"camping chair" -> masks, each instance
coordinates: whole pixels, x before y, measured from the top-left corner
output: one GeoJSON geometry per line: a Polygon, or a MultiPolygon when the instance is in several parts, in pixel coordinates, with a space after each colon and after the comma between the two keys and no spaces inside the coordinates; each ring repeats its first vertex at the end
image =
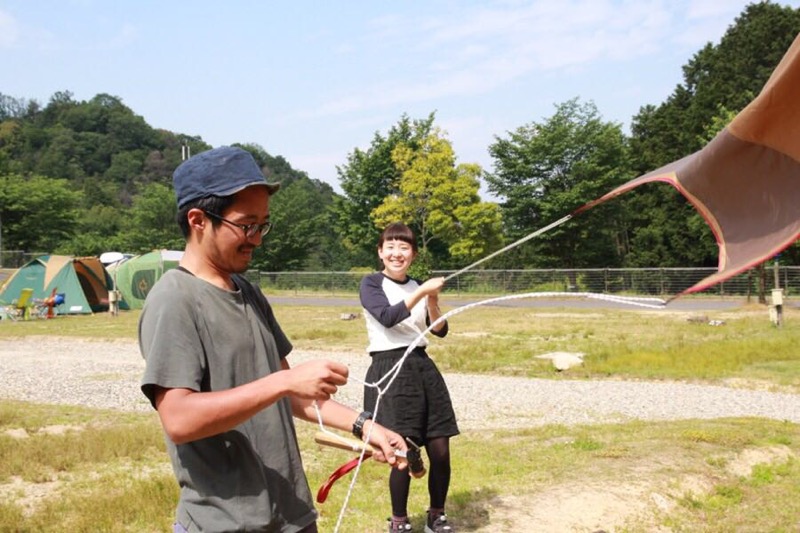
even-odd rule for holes
{"type": "Polygon", "coordinates": [[[57,310],[65,301],[65,293],[57,293],[57,288],[54,288],[48,298],[42,299],[35,299],[34,304],[36,311],[36,316],[39,318],[46,318],[44,319],[54,318],[58,312],[57,310]]]}
{"type": "Polygon", "coordinates": [[[25,320],[29,319],[31,313],[33,289],[31,288],[25,288],[20,291],[20,296],[9,305],[5,306],[3,312],[5,316],[15,321],[21,318],[25,320]]]}

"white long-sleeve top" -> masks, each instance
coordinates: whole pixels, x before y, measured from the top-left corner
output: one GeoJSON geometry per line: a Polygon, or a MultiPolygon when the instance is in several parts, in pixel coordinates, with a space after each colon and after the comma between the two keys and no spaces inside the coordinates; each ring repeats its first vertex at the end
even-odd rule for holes
{"type": "MultiPolygon", "coordinates": [[[[422,298],[409,312],[404,300],[420,287],[419,280],[408,277],[402,282],[396,281],[379,272],[363,277],[360,287],[360,299],[364,312],[369,342],[367,350],[369,353],[407,347],[429,326],[427,310],[427,297],[422,298]]],[[[447,335],[447,323],[439,332],[431,332],[440,337],[447,335]]],[[[428,342],[423,338],[417,346],[426,347],[428,342]]]]}

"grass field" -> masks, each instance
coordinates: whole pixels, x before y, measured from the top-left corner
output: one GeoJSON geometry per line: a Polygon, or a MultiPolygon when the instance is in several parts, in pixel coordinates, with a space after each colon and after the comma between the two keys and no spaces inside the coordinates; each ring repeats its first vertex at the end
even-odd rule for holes
{"type": "MultiPolygon", "coordinates": [[[[689,420],[684,421],[537,427],[518,430],[466,433],[453,440],[453,477],[448,509],[463,531],[520,531],[515,515],[532,506],[560,514],[599,503],[595,498],[615,496],[625,503],[625,516],[610,529],[621,531],[794,532],[800,530],[800,426],[788,422],[758,419],[689,420]]],[[[531,356],[548,351],[584,352],[586,364],[569,372],[570,379],[613,378],[692,381],[800,393],[800,312],[787,308],[782,329],[771,325],[765,307],[753,306],[730,311],[700,315],[661,312],[514,308],[480,308],[452,317],[450,337],[434,343],[429,351],[444,370],[563,379],[550,363],[531,356]],[[721,326],[709,326],[708,320],[723,321],[721,326]]],[[[0,531],[167,531],[170,527],[177,495],[156,416],[7,401],[0,401],[0,531]]],[[[364,351],[363,321],[330,319],[357,310],[343,307],[276,306],[275,313],[298,349],[364,351]]],[[[47,321],[0,323],[0,338],[45,335],[135,339],[138,312],[124,312],[119,316],[65,317],[47,321]]],[[[340,531],[382,531],[389,507],[384,467],[365,462],[340,531]]],[[[349,455],[320,450],[313,442],[314,425],[299,424],[301,442],[312,491],[349,455]]],[[[320,531],[333,531],[348,484],[342,479],[320,509],[320,531]]],[[[412,522],[419,528],[427,503],[422,482],[411,491],[412,522]]],[[[555,531],[544,524],[530,524],[530,531],[555,531]]]]}

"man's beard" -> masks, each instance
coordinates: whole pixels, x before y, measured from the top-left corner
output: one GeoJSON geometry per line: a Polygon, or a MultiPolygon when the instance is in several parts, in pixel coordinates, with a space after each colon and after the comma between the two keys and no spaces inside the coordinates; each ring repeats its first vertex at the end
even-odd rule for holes
{"type": "Polygon", "coordinates": [[[255,247],[247,246],[241,246],[238,251],[241,252],[249,252],[251,258],[242,266],[233,266],[231,272],[239,274],[245,273],[249,269],[252,262],[253,256],[254,250],[255,252],[255,247]]]}

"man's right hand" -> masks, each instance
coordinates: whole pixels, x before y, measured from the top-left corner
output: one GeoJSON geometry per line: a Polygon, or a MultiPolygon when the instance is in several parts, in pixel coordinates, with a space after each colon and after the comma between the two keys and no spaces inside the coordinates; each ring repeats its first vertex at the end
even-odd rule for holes
{"type": "Polygon", "coordinates": [[[339,386],[346,385],[350,371],[346,365],[328,360],[314,360],[291,367],[288,371],[290,393],[300,398],[318,400],[327,400],[337,392],[339,386]]]}

